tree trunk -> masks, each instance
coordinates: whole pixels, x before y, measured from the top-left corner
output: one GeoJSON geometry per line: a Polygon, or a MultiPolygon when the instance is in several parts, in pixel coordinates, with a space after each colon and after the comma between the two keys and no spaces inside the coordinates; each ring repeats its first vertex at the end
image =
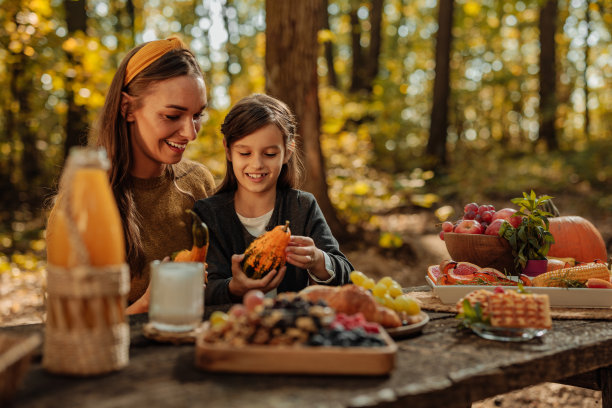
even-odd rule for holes
{"type": "MultiPolygon", "coordinates": [[[[39,151],[36,146],[37,137],[28,124],[28,119],[32,117],[31,101],[30,100],[30,90],[34,89],[32,77],[27,76],[19,81],[21,86],[18,93],[17,98],[19,105],[19,122],[20,124],[18,137],[20,138],[24,146],[23,154],[21,159],[21,163],[23,179],[23,185],[35,197],[40,197],[39,192],[35,191],[38,187],[37,180],[40,176],[41,172],[40,165],[40,156],[39,151]]],[[[30,59],[21,54],[20,56],[22,71],[18,74],[24,74],[26,64],[30,59]]]]}
{"type": "Polygon", "coordinates": [[[368,68],[366,81],[365,82],[365,86],[368,91],[371,91],[373,86],[373,82],[378,75],[379,69],[379,61],[382,39],[381,30],[382,26],[383,0],[372,0],[372,4],[370,12],[370,22],[371,26],[370,37],[369,55],[367,63],[368,68]]]}
{"type": "MultiPolygon", "coordinates": [[[[66,158],[72,146],[87,145],[87,111],[85,107],[75,103],[74,93],[72,85],[74,82],[74,77],[66,76],[66,85],[68,109],[66,127],[66,138],[64,148],[64,157],[66,158]]],[[[86,32],[87,24],[86,4],[85,0],[63,0],[66,16],[66,20],[69,36],[71,37],[78,31],[86,32]]],[[[67,52],[67,58],[70,65],[75,65],[79,64],[73,53],[67,52]]]]}
{"type": "Polygon", "coordinates": [[[266,0],[266,51],[265,55],[266,77],[266,89],[267,93],[287,103],[298,119],[298,132],[303,142],[303,154],[306,170],[305,190],[314,194],[334,235],[340,240],[347,236],[345,225],[339,219],[328,195],[324,160],[320,144],[320,110],[318,96],[317,60],[319,47],[317,36],[323,5],[322,1],[282,0],[266,0]]]}
{"type": "MultiPolygon", "coordinates": [[[[2,167],[2,176],[0,182],[2,203],[7,203],[14,199],[16,192],[15,184],[13,180],[15,169],[20,168],[20,163],[13,152],[6,159],[6,167],[2,167]]],[[[13,149],[19,128],[17,113],[16,110],[12,108],[11,103],[8,103],[5,112],[6,117],[5,122],[5,134],[6,140],[13,149]]],[[[18,81],[20,70],[18,62],[12,62],[8,70],[10,74],[9,87],[11,101],[17,101],[19,92],[18,81]]]]}
{"type": "Polygon", "coordinates": [[[540,46],[541,48],[539,61],[540,65],[539,77],[540,81],[540,119],[539,140],[544,140],[549,151],[553,151],[558,149],[558,144],[555,127],[555,122],[557,105],[556,94],[556,72],[555,41],[556,25],[558,14],[558,9],[557,0],[548,0],[540,11],[539,30],[540,28],[540,46]]]}
{"type": "Polygon", "coordinates": [[[586,140],[589,141],[590,139],[590,116],[588,102],[589,97],[588,76],[587,76],[589,64],[590,47],[588,43],[588,39],[590,35],[591,31],[591,19],[590,8],[591,0],[587,0],[585,14],[585,18],[587,29],[585,36],[585,52],[584,57],[585,67],[583,72],[584,88],[585,98],[584,129],[586,140]]]}
{"type": "Polygon", "coordinates": [[[136,17],[135,6],[133,0],[125,0],[125,10],[127,14],[129,21],[129,26],[124,27],[129,30],[131,35],[130,36],[131,42],[129,45],[130,48],[134,48],[136,41],[135,37],[136,33],[136,17]]]}
{"type": "Polygon", "coordinates": [[[351,81],[350,92],[354,92],[363,89],[363,85],[362,80],[364,76],[362,72],[364,68],[361,43],[361,27],[357,13],[358,5],[352,2],[350,13],[351,34],[352,54],[352,60],[351,81]]]}
{"type": "Polygon", "coordinates": [[[434,166],[442,165],[446,164],[446,145],[448,121],[448,107],[450,91],[450,54],[451,50],[454,4],[454,0],[440,0],[439,4],[438,29],[436,45],[434,90],[429,139],[426,148],[426,153],[432,160],[434,166]]]}
{"type": "MultiPolygon", "coordinates": [[[[13,52],[9,51],[10,55],[7,62],[8,85],[10,97],[6,112],[6,124],[5,137],[12,151],[7,159],[7,172],[2,183],[2,198],[7,198],[4,202],[16,203],[28,201],[32,198],[40,197],[39,185],[36,180],[40,177],[40,155],[36,145],[36,134],[32,131],[28,122],[32,115],[32,102],[30,97],[33,86],[33,78],[28,66],[32,62],[31,58],[25,55],[23,51],[13,52]],[[24,147],[21,152],[14,148],[19,142],[24,147]]],[[[17,21],[18,10],[26,4],[14,4],[7,14],[14,16],[12,21],[17,21]]],[[[20,32],[26,26],[21,22],[15,32],[20,32]]]]}
{"type": "MultiPolygon", "coordinates": [[[[334,56],[333,41],[324,41],[324,53],[328,71],[327,75],[328,81],[328,85],[331,87],[338,88],[338,84],[337,77],[334,65],[334,56]]],[[[321,22],[321,26],[323,30],[330,30],[329,20],[329,16],[327,10],[329,2],[328,0],[323,0],[323,11],[321,14],[322,17],[321,22]]]]}

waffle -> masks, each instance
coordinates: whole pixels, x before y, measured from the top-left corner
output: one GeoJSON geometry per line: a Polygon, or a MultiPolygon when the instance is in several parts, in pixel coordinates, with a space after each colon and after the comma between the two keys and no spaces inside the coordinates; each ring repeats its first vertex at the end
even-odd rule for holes
{"type": "Polygon", "coordinates": [[[550,308],[548,295],[528,294],[522,294],[510,290],[503,293],[494,293],[484,290],[476,290],[467,295],[457,303],[457,309],[459,313],[463,313],[463,308],[462,304],[464,299],[468,299],[473,307],[476,303],[480,303],[483,318],[490,319],[491,326],[511,328],[549,328],[553,325],[550,315],[550,308]]]}
{"type": "Polygon", "coordinates": [[[463,302],[466,298],[473,307],[479,302],[482,314],[485,319],[488,317],[488,299],[492,292],[483,289],[479,289],[471,292],[457,302],[456,306],[458,313],[463,313],[463,302]]]}
{"type": "Polygon", "coordinates": [[[550,308],[548,295],[524,294],[519,294],[513,291],[509,291],[502,294],[490,294],[488,301],[488,312],[490,316],[492,326],[512,328],[550,328],[552,325],[550,314],[550,308]]]}

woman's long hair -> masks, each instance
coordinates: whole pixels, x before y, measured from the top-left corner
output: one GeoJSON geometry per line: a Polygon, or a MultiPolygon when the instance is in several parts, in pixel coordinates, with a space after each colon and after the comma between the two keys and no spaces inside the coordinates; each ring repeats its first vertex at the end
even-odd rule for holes
{"type": "MultiPolygon", "coordinates": [[[[304,171],[303,166],[297,145],[297,136],[296,131],[297,125],[295,117],[287,105],[278,99],[262,94],[253,94],[240,100],[230,111],[225,118],[220,130],[224,136],[225,144],[229,150],[233,143],[270,124],[274,125],[281,131],[286,151],[292,151],[293,153],[286,164],[283,164],[277,183],[277,188],[300,188],[304,171]]],[[[231,161],[226,156],[226,171],[225,176],[217,190],[216,194],[236,190],[238,186],[237,178],[234,173],[231,161]]]]}
{"type": "MultiPolygon", "coordinates": [[[[129,176],[133,161],[133,156],[131,150],[129,126],[121,110],[122,91],[133,97],[134,103],[129,109],[134,110],[138,109],[142,98],[153,85],[165,80],[186,75],[203,78],[203,74],[193,54],[188,49],[178,49],[167,52],[137,75],[127,85],[123,85],[128,61],[144,44],[131,50],[123,59],[113,79],[107,94],[103,108],[91,133],[90,143],[105,148],[111,165],[109,172],[109,179],[122,220],[125,238],[127,259],[133,273],[140,274],[145,265],[145,259],[140,230],[139,215],[135,205],[132,180],[129,176]]],[[[167,167],[173,176],[172,166],[167,167]]]]}

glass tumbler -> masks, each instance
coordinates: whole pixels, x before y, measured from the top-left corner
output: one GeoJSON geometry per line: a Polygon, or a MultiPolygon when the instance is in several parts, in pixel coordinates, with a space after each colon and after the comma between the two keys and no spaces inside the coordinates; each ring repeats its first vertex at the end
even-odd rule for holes
{"type": "Polygon", "coordinates": [[[151,288],[149,308],[149,321],[155,329],[170,332],[185,332],[195,329],[202,321],[204,310],[204,264],[200,262],[168,262],[152,261],[151,266],[151,288]]]}

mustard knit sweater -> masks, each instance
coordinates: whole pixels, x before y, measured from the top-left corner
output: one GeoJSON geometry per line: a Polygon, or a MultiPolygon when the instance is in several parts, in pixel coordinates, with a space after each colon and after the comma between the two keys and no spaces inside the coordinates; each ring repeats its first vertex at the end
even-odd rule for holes
{"type": "Polygon", "coordinates": [[[159,260],[183,249],[190,249],[192,245],[192,237],[191,233],[192,217],[185,211],[192,208],[196,200],[207,197],[213,194],[215,187],[214,180],[209,170],[201,164],[186,160],[183,160],[174,166],[175,172],[174,181],[168,171],[158,177],[147,179],[141,179],[133,177],[134,197],[137,210],[140,216],[141,234],[146,262],[145,268],[141,271],[131,271],[131,288],[128,301],[131,304],[143,295],[147,288],[150,280],[149,263],[154,260],[159,260]]]}

